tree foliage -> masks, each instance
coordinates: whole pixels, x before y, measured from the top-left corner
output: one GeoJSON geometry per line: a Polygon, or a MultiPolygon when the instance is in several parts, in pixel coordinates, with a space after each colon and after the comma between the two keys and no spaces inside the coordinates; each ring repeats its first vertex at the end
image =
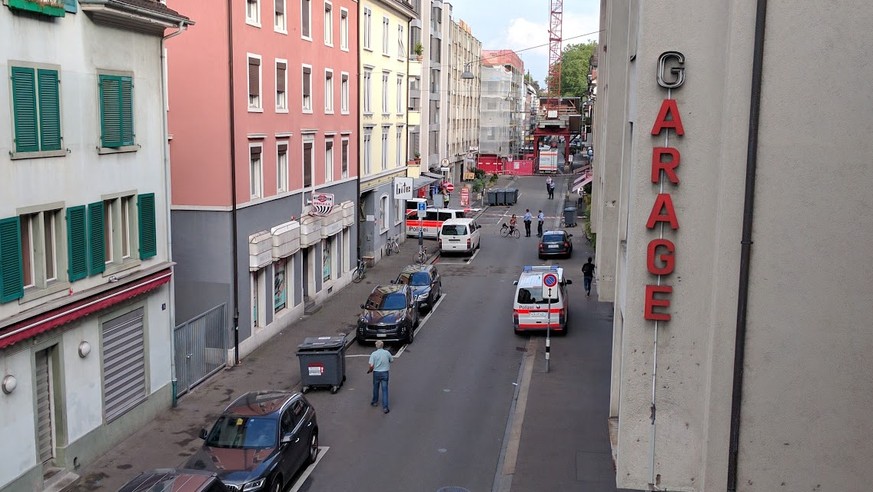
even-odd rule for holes
{"type": "Polygon", "coordinates": [[[525,83],[530,85],[534,87],[538,96],[541,95],[543,91],[540,85],[539,81],[535,80],[531,75],[528,70],[525,74],[524,79],[525,83]]]}
{"type": "Polygon", "coordinates": [[[561,66],[561,95],[565,97],[581,97],[588,93],[588,83],[589,63],[592,56],[596,51],[598,45],[593,40],[587,43],[575,44],[568,45],[564,48],[560,62],[561,66]]]}

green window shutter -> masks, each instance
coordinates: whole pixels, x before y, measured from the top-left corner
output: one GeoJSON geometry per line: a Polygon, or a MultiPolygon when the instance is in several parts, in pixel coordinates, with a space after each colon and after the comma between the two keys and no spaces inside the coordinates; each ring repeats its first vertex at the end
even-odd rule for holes
{"type": "Polygon", "coordinates": [[[35,152],[39,150],[37,112],[35,69],[27,67],[11,67],[11,78],[13,101],[13,118],[15,130],[15,152],[35,152]]]}
{"type": "Polygon", "coordinates": [[[64,0],[64,8],[66,12],[72,13],[76,13],[77,11],[77,0],[64,0]]]}
{"type": "Polygon", "coordinates": [[[121,77],[120,86],[120,99],[121,129],[121,144],[125,146],[134,145],[133,110],[133,82],[131,77],[121,77]]]}
{"type": "Polygon", "coordinates": [[[100,86],[101,142],[101,146],[109,148],[118,147],[122,146],[121,107],[119,99],[120,91],[120,77],[104,75],[99,75],[100,86]]]}
{"type": "Polygon", "coordinates": [[[93,275],[101,273],[105,270],[104,228],[103,214],[104,212],[104,206],[103,202],[96,202],[88,205],[87,210],[87,227],[89,270],[89,275],[93,275]]]}
{"type": "Polygon", "coordinates": [[[69,281],[72,282],[86,277],[88,273],[87,254],[86,206],[68,207],[66,216],[67,224],[68,262],[68,273],[69,281]]]}
{"type": "Polygon", "coordinates": [[[40,147],[42,151],[61,150],[60,106],[59,101],[59,79],[57,70],[39,69],[37,73],[38,82],[40,147]]]}
{"type": "Polygon", "coordinates": [[[0,220],[0,303],[4,303],[21,298],[24,294],[21,249],[20,225],[18,216],[0,220]]]}
{"type": "Polygon", "coordinates": [[[138,207],[139,241],[140,259],[146,259],[156,256],[156,233],[155,210],[155,197],[153,193],[138,195],[137,203],[138,207]]]}

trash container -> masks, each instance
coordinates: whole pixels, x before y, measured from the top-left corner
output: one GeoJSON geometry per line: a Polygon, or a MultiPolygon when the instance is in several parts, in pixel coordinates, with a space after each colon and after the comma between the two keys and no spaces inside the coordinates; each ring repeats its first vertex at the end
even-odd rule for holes
{"type": "Polygon", "coordinates": [[[495,202],[496,200],[496,205],[506,205],[506,196],[505,189],[496,189],[495,192],[496,197],[495,202]]]}
{"type": "Polygon", "coordinates": [[[487,191],[486,189],[487,200],[487,204],[490,206],[497,205],[496,193],[496,189],[488,189],[487,191]]]}
{"type": "Polygon", "coordinates": [[[576,225],[576,221],[577,211],[576,207],[564,207],[564,221],[566,227],[571,227],[576,225]]]}
{"type": "Polygon", "coordinates": [[[515,188],[505,188],[505,205],[515,205],[517,201],[517,194],[518,190],[515,188]]]}
{"type": "Polygon", "coordinates": [[[305,393],[311,389],[321,387],[330,389],[331,393],[335,393],[345,380],[345,338],[341,336],[325,336],[323,337],[307,337],[302,344],[298,345],[297,355],[299,360],[302,387],[301,391],[305,393]]]}

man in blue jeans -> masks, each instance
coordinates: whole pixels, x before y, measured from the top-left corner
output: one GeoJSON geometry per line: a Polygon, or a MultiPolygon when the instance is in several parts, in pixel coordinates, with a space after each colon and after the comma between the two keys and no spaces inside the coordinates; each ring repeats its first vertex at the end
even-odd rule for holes
{"type": "Polygon", "coordinates": [[[586,297],[590,296],[591,286],[594,276],[595,266],[592,261],[592,257],[588,257],[587,262],[582,267],[583,278],[584,284],[584,288],[586,292],[586,297]]]}
{"type": "Polygon", "coordinates": [[[389,392],[388,388],[389,378],[389,367],[394,358],[389,351],[384,349],[384,343],[380,340],[375,342],[376,351],[372,352],[369,358],[369,366],[368,373],[373,372],[373,394],[371,402],[371,406],[376,406],[379,401],[379,391],[380,385],[382,392],[382,405],[384,413],[389,413],[389,392]]]}

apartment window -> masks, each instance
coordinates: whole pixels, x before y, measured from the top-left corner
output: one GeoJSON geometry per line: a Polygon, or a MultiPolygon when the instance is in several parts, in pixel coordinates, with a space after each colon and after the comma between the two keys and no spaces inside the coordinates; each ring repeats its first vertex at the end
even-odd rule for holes
{"type": "Polygon", "coordinates": [[[363,97],[363,110],[364,114],[372,114],[371,103],[371,89],[372,69],[365,68],[364,72],[363,97]]]}
{"type": "Polygon", "coordinates": [[[401,23],[398,27],[398,33],[397,54],[398,58],[404,58],[406,55],[405,41],[404,34],[404,27],[401,23]]]}
{"type": "Polygon", "coordinates": [[[371,43],[371,35],[372,13],[371,9],[365,7],[363,14],[363,48],[368,50],[372,50],[371,43]]]}
{"type": "Polygon", "coordinates": [[[384,232],[389,229],[389,199],[387,195],[383,195],[380,200],[379,207],[380,221],[381,231],[384,232]]]}
{"type": "Polygon", "coordinates": [[[383,17],[382,47],[382,51],[383,55],[389,55],[389,37],[390,21],[388,17],[383,17]]]}
{"type": "Polygon", "coordinates": [[[311,40],[311,0],[301,0],[301,36],[306,39],[311,40]]]}
{"type": "Polygon", "coordinates": [[[364,174],[367,175],[371,174],[372,171],[371,166],[371,145],[372,127],[367,127],[364,129],[363,142],[363,149],[362,149],[364,169],[364,174]]]}
{"type": "Polygon", "coordinates": [[[341,111],[344,115],[349,113],[349,101],[350,97],[349,78],[349,74],[344,72],[341,75],[341,111]]]}
{"type": "Polygon", "coordinates": [[[246,23],[255,26],[260,27],[260,0],[246,0],[246,23]]]}
{"type": "Polygon", "coordinates": [[[44,152],[49,151],[62,152],[60,111],[59,72],[57,68],[41,68],[18,66],[12,66],[10,70],[11,83],[15,152],[44,152]]]}
{"type": "Polygon", "coordinates": [[[349,139],[344,137],[341,141],[341,173],[342,178],[348,178],[349,162],[349,139]]]}
{"type": "Polygon", "coordinates": [[[132,76],[109,75],[101,74],[99,78],[100,95],[101,147],[116,148],[135,145],[133,122],[133,81],[132,76]]]}
{"type": "Polygon", "coordinates": [[[396,160],[398,167],[404,163],[403,154],[403,144],[404,126],[398,126],[396,133],[396,160]]]}
{"type": "Polygon", "coordinates": [[[311,93],[312,73],[311,66],[304,65],[302,71],[302,106],[304,112],[312,112],[312,97],[311,93]]]}
{"type": "Polygon", "coordinates": [[[311,187],[313,184],[313,168],[312,168],[314,161],[314,138],[310,136],[304,137],[303,144],[303,187],[311,187]]]}
{"type": "Polygon", "coordinates": [[[349,13],[347,9],[341,7],[340,14],[340,48],[345,51],[349,51],[349,13]]]}
{"type": "Polygon", "coordinates": [[[383,72],[382,77],[382,114],[385,115],[389,114],[389,72],[383,72]]]}
{"type": "Polygon", "coordinates": [[[281,192],[288,191],[288,141],[279,141],[277,145],[277,192],[281,192]]]}
{"type": "Polygon", "coordinates": [[[262,175],[262,147],[259,145],[250,145],[250,197],[253,199],[262,197],[263,178],[262,175]]]}
{"type": "Polygon", "coordinates": [[[328,2],[325,2],[324,7],[324,41],[325,45],[329,46],[333,46],[333,27],[332,4],[328,2]]]}
{"type": "Polygon", "coordinates": [[[287,307],[288,295],[286,272],[288,262],[286,258],[282,258],[273,263],[274,273],[274,312],[277,313],[287,307]]]}
{"type": "Polygon", "coordinates": [[[403,102],[404,100],[403,95],[404,77],[398,74],[396,84],[396,111],[397,115],[402,115],[404,112],[404,106],[403,102]]]}
{"type": "Polygon", "coordinates": [[[275,69],[276,75],[276,103],[275,107],[277,112],[288,112],[287,97],[287,62],[284,60],[277,60],[275,69]]]}
{"type": "MultiPolygon", "coordinates": [[[[57,280],[60,268],[58,254],[61,248],[57,241],[62,237],[61,230],[62,219],[60,208],[19,215],[18,220],[20,227],[21,274],[22,286],[25,290],[30,288],[44,289],[57,280]]],[[[16,244],[11,234],[6,238],[0,226],[0,238],[3,242],[3,246],[16,244]]],[[[4,261],[4,278],[9,264],[4,261]]],[[[0,285],[5,287],[5,283],[0,278],[0,285]]],[[[0,253],[5,252],[5,248],[1,248],[0,253]]],[[[0,254],[4,260],[6,255],[0,254]]]]}
{"type": "Polygon", "coordinates": [[[121,265],[132,259],[132,252],[135,248],[137,240],[135,232],[136,228],[136,216],[134,195],[130,195],[103,200],[103,208],[104,262],[108,268],[121,265]]]}
{"type": "Polygon", "coordinates": [[[333,181],[334,177],[334,153],[333,149],[334,145],[334,142],[332,138],[328,138],[325,142],[325,182],[333,181]]]}
{"type": "Polygon", "coordinates": [[[405,206],[403,200],[393,200],[393,205],[394,221],[395,225],[399,225],[403,221],[405,206]]]}
{"type": "Polygon", "coordinates": [[[260,57],[252,56],[248,56],[248,94],[249,92],[248,106],[249,110],[261,110],[261,61],[260,57]]]}
{"type": "Polygon", "coordinates": [[[287,19],[285,14],[286,4],[286,0],[274,0],[274,30],[283,33],[287,33],[287,19]]]}
{"type": "Polygon", "coordinates": [[[325,96],[324,107],[325,113],[332,114],[334,111],[334,92],[333,71],[326,68],[325,73],[325,79],[324,98],[325,96]]]}
{"type": "Polygon", "coordinates": [[[388,135],[390,131],[390,126],[382,126],[381,143],[381,170],[385,170],[388,169],[388,157],[389,153],[388,142],[388,135]]]}

